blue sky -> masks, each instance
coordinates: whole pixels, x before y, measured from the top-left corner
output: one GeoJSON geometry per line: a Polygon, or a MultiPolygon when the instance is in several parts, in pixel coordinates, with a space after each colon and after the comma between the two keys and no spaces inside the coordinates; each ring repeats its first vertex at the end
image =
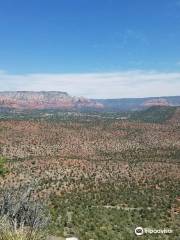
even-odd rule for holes
{"type": "Polygon", "coordinates": [[[88,97],[104,98],[156,96],[163,95],[179,95],[180,81],[180,0],[153,0],[149,1],[141,0],[32,0],[28,1],[20,0],[0,0],[0,90],[61,90],[66,91],[73,95],[82,95],[88,97]]]}

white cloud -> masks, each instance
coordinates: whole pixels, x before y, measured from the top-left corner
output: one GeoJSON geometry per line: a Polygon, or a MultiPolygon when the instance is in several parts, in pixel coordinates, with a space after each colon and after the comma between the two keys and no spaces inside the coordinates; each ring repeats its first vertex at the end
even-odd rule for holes
{"type": "Polygon", "coordinates": [[[50,74],[42,73],[36,74],[22,74],[20,75],[10,74],[5,71],[0,71],[0,91],[20,91],[24,90],[33,91],[65,91],[74,96],[84,96],[90,98],[113,98],[136,97],[159,96],[176,95],[180,95],[180,72],[169,72],[147,71],[135,70],[137,71],[125,71],[110,73],[94,73],[72,74],[50,74]]]}

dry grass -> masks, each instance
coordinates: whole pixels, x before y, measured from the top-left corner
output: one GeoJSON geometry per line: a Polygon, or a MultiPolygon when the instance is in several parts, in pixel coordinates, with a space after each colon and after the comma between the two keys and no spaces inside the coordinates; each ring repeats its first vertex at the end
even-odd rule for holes
{"type": "Polygon", "coordinates": [[[13,229],[11,225],[6,217],[4,217],[0,219],[0,240],[41,240],[45,239],[45,237],[43,233],[42,235],[40,231],[37,231],[39,232],[29,230],[26,228],[22,226],[18,229],[13,229]]]}

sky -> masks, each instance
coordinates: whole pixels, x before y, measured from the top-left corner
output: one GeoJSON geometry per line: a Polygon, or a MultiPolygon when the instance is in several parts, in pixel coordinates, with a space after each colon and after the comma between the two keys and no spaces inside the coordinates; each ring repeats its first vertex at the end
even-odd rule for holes
{"type": "Polygon", "coordinates": [[[160,96],[170,96],[180,95],[180,0],[153,0],[149,1],[141,0],[32,0],[28,1],[20,0],[0,0],[0,91],[34,90],[33,91],[47,90],[65,91],[74,96],[82,96],[90,98],[114,98],[160,96]]]}

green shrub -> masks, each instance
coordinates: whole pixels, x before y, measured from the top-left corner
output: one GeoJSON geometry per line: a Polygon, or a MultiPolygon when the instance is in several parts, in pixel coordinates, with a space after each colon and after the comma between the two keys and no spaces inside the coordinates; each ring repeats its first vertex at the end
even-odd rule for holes
{"type": "Polygon", "coordinates": [[[6,162],[6,158],[2,157],[0,157],[0,176],[4,176],[8,171],[6,167],[5,166],[6,162]]]}

